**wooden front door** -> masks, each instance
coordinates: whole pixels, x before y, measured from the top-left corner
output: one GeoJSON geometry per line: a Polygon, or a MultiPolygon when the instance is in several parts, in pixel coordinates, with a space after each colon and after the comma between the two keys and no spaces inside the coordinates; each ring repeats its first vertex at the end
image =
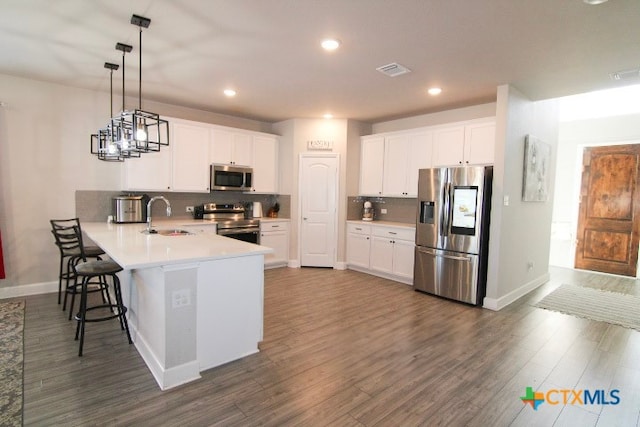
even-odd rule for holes
{"type": "Polygon", "coordinates": [[[635,277],[638,258],[640,227],[640,196],[638,186],[638,170],[640,159],[640,145],[621,145],[615,146],[585,148],[584,152],[578,223],[575,268],[583,269],[635,277]]]}

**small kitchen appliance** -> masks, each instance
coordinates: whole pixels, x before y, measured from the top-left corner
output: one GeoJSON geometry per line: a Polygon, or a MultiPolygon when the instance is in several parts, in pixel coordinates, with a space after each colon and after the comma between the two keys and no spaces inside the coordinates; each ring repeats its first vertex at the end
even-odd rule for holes
{"type": "Polygon", "coordinates": [[[115,223],[144,223],[147,219],[147,204],[150,198],[146,195],[130,195],[120,195],[113,198],[113,215],[115,223]]]}
{"type": "Polygon", "coordinates": [[[263,215],[262,206],[261,202],[253,202],[252,205],[252,217],[255,218],[261,218],[263,215]]]}
{"type": "Polygon", "coordinates": [[[364,221],[372,221],[374,215],[372,203],[370,201],[366,201],[364,202],[362,219],[364,221]]]}

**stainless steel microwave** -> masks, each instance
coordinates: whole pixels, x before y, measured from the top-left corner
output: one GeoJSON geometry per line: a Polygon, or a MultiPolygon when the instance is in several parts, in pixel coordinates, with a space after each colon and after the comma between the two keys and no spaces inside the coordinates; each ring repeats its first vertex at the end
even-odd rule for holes
{"type": "Polygon", "coordinates": [[[253,171],[250,167],[221,164],[210,164],[210,191],[251,191],[253,187],[253,171]]]}

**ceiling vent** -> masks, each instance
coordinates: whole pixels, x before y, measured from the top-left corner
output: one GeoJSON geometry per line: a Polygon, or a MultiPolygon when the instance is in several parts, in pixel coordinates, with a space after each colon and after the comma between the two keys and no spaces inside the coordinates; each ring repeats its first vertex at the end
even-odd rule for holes
{"type": "Polygon", "coordinates": [[[396,63],[391,63],[386,65],[376,68],[376,70],[390,77],[394,77],[405,74],[411,72],[411,70],[404,66],[400,64],[396,63]]]}
{"type": "Polygon", "coordinates": [[[611,79],[617,81],[636,80],[640,78],[640,68],[635,69],[627,70],[610,73],[611,79]]]}

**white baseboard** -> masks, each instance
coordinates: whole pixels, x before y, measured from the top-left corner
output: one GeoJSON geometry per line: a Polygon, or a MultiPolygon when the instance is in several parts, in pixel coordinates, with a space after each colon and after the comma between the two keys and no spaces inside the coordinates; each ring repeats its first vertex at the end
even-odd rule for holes
{"type": "Polygon", "coordinates": [[[336,262],[334,266],[334,269],[339,270],[346,270],[347,268],[347,263],[345,262],[336,262]]]}
{"type": "Polygon", "coordinates": [[[38,283],[23,285],[6,287],[0,288],[0,299],[20,297],[34,295],[50,293],[56,293],[58,290],[58,282],[41,282],[43,283],[38,283]]]}
{"type": "Polygon", "coordinates": [[[548,272],[543,275],[531,281],[520,287],[497,299],[485,297],[483,301],[483,308],[489,309],[494,311],[498,311],[512,303],[540,286],[550,280],[550,273],[548,272]]]}
{"type": "Polygon", "coordinates": [[[289,260],[287,266],[290,268],[300,268],[300,261],[298,260],[289,260]]]}

